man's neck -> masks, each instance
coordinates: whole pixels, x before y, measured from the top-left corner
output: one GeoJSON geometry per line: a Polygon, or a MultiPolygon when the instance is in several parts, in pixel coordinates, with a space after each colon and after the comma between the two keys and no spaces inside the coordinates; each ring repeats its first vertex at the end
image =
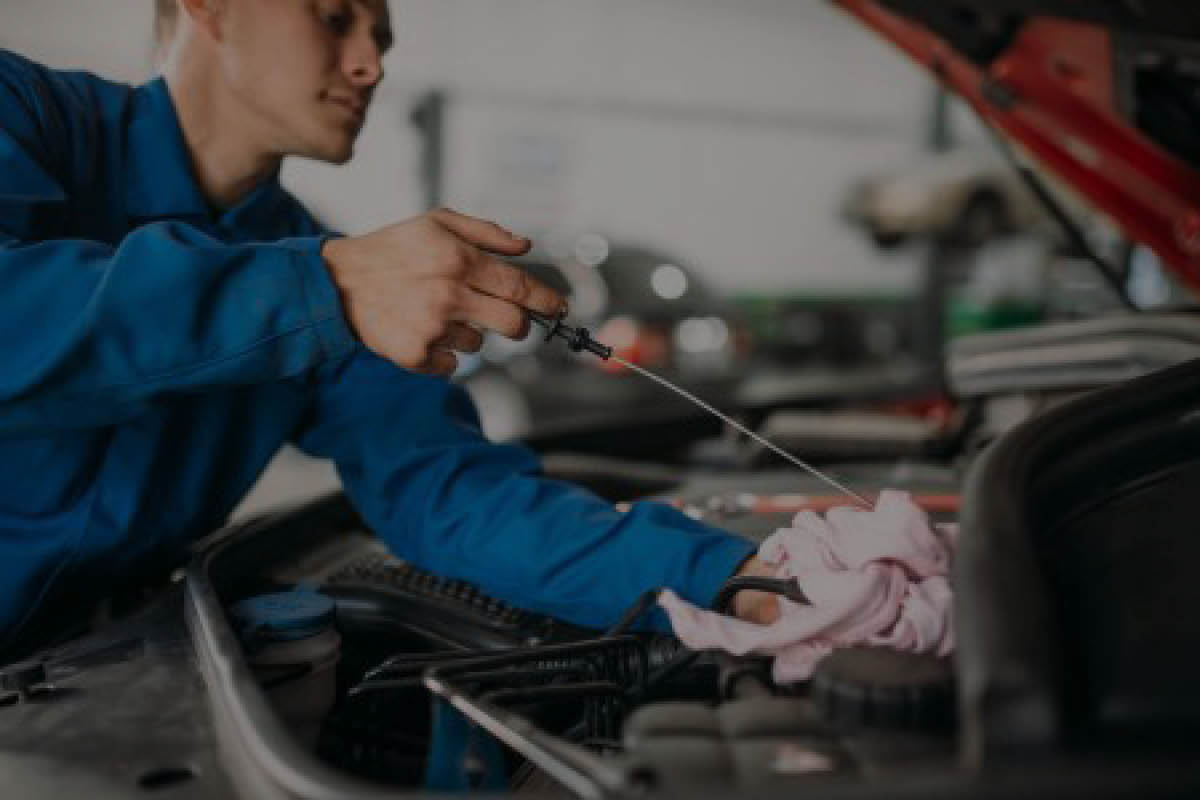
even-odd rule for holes
{"type": "Polygon", "coordinates": [[[261,181],[278,171],[282,158],[255,145],[253,138],[241,123],[245,116],[236,112],[229,97],[213,86],[210,79],[211,70],[190,68],[187,63],[175,63],[165,74],[167,85],[191,159],[193,172],[203,193],[212,205],[220,209],[230,208],[252,191],[261,181]]]}

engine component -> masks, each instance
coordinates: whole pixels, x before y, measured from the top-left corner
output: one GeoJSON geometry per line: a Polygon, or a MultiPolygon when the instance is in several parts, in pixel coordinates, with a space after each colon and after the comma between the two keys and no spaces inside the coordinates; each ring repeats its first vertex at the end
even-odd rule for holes
{"type": "Polygon", "coordinates": [[[48,679],[44,663],[40,661],[30,660],[5,667],[0,673],[0,690],[17,695],[22,699],[26,699],[40,686],[45,685],[48,679]]]}
{"type": "Polygon", "coordinates": [[[563,622],[516,608],[484,594],[470,584],[425,572],[384,552],[372,552],[355,560],[327,578],[321,590],[336,600],[339,614],[344,618],[349,615],[361,620],[371,618],[409,623],[424,630],[437,632],[446,646],[487,649],[573,640],[595,634],[563,622]]]}
{"type": "Polygon", "coordinates": [[[822,775],[854,769],[854,763],[837,739],[834,731],[822,722],[806,699],[757,697],[723,704],[715,709],[706,704],[686,702],[662,702],[644,706],[629,717],[624,726],[624,746],[653,776],[655,782],[675,788],[721,785],[763,785],[782,779],[822,775]]]}
{"type": "Polygon", "coordinates": [[[334,604],[330,598],[310,590],[300,589],[295,591],[256,596],[240,601],[232,610],[246,649],[248,661],[278,712],[306,745],[315,746],[321,725],[336,699],[336,666],[340,658],[341,638],[334,625],[334,604]]]}
{"type": "Polygon", "coordinates": [[[941,732],[953,727],[955,698],[953,670],[949,659],[927,654],[906,653],[888,648],[858,647],[833,652],[818,664],[811,682],[811,697],[824,718],[836,726],[849,728],[874,727],[941,732]]]}

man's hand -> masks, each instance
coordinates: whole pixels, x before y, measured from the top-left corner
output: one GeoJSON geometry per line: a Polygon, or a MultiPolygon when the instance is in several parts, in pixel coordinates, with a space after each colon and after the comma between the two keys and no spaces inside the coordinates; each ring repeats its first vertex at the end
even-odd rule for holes
{"type": "MultiPolygon", "coordinates": [[[[744,620],[761,624],[769,624],[775,622],[780,614],[777,595],[767,592],[746,589],[739,592],[733,598],[732,609],[735,616],[744,620]]],[[[757,555],[742,564],[735,577],[773,577],[776,569],[761,561],[757,555]]]]}
{"type": "Polygon", "coordinates": [[[526,335],[529,324],[525,308],[555,317],[565,309],[564,297],[496,256],[520,256],[528,251],[531,243],[490,222],[441,209],[363,236],[329,240],[321,251],[340,295],[348,323],[367,348],[402,367],[427,374],[450,375],[458,365],[454,352],[477,352],[483,344],[483,330],[490,330],[515,339],[526,335]]]}

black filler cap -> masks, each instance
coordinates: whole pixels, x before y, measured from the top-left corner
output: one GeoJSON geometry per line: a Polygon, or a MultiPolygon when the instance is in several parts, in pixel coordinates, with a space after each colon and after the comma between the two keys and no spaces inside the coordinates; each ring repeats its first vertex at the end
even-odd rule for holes
{"type": "Polygon", "coordinates": [[[915,654],[882,647],[857,647],[833,652],[818,664],[811,680],[811,697],[825,720],[839,727],[857,728],[870,727],[937,732],[952,730],[955,722],[955,684],[951,659],[928,654],[915,654]]]}

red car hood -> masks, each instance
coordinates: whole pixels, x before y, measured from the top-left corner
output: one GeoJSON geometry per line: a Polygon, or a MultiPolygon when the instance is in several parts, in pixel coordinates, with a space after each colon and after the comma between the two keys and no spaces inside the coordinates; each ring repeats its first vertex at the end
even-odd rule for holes
{"type": "Polygon", "coordinates": [[[966,100],[997,129],[1023,144],[1024,148],[1116,221],[1131,238],[1147,245],[1193,289],[1200,289],[1200,10],[1183,0],[1120,2],[1018,2],[1014,0],[959,2],[928,0],[832,0],[931,70],[943,84],[966,100]]]}

